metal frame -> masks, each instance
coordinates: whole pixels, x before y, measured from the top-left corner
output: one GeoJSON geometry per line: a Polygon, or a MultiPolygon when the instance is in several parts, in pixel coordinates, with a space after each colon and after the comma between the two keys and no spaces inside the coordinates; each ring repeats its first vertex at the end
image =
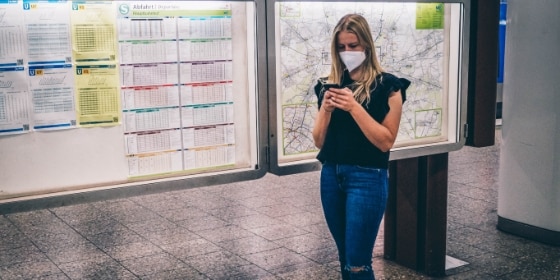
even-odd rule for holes
{"type": "Polygon", "coordinates": [[[268,101],[266,97],[267,91],[267,74],[266,67],[267,63],[266,42],[266,0],[241,1],[236,0],[230,2],[254,2],[255,8],[255,26],[256,30],[255,39],[256,63],[255,80],[257,84],[255,103],[257,114],[256,151],[250,150],[251,154],[256,153],[257,162],[256,166],[216,172],[187,175],[176,174],[167,178],[118,184],[109,186],[105,185],[98,187],[94,186],[72,191],[64,191],[44,193],[37,193],[0,200],[0,214],[4,214],[81,203],[128,197],[139,195],[192,188],[257,179],[263,177],[268,171],[267,153],[268,141],[267,113],[268,101]]]}
{"type": "MultiPolygon", "coordinates": [[[[458,85],[457,107],[448,110],[457,110],[456,137],[457,141],[452,143],[443,141],[436,143],[424,145],[406,147],[395,149],[391,152],[390,160],[395,160],[448,152],[457,150],[464,146],[466,141],[467,122],[467,104],[468,82],[469,54],[470,17],[471,13],[471,0],[444,0],[437,3],[460,3],[463,7],[461,17],[459,55],[460,55],[458,85]]],[[[269,168],[271,173],[279,175],[284,175],[319,170],[321,165],[316,159],[299,160],[284,164],[279,164],[278,152],[281,147],[278,147],[277,137],[281,137],[277,122],[278,119],[277,104],[278,93],[276,91],[277,86],[276,75],[276,63],[275,12],[275,6],[276,2],[341,2],[339,1],[328,1],[310,0],[304,1],[287,0],[283,1],[267,1],[267,32],[269,36],[267,41],[268,63],[269,111],[269,133],[268,137],[270,146],[269,150],[270,166],[269,168]]],[[[359,0],[351,2],[385,2],[408,3],[434,3],[434,1],[418,0],[378,0],[368,1],[359,0]]]]}

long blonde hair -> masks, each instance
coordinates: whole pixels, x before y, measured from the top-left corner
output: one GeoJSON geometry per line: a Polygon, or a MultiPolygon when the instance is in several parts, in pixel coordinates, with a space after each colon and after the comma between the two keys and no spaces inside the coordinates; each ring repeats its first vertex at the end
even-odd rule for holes
{"type": "Polygon", "coordinates": [[[343,31],[352,33],[356,35],[359,43],[364,49],[366,58],[360,67],[361,69],[361,75],[355,82],[355,86],[353,90],[354,98],[360,103],[366,102],[366,105],[370,100],[370,96],[369,92],[372,84],[376,83],[376,77],[383,71],[378,60],[370,28],[368,22],[363,16],[356,14],[347,14],[340,19],[333,31],[331,42],[331,59],[332,57],[331,71],[328,77],[330,81],[340,82],[344,72],[344,65],[341,60],[338,48],[338,34],[343,31]]]}

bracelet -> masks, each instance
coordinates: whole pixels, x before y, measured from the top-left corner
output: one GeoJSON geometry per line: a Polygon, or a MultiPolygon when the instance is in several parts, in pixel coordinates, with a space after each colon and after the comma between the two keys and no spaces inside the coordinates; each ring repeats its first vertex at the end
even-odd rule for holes
{"type": "Polygon", "coordinates": [[[323,106],[324,111],[331,113],[335,110],[334,109],[332,110],[328,110],[324,107],[323,106]]]}

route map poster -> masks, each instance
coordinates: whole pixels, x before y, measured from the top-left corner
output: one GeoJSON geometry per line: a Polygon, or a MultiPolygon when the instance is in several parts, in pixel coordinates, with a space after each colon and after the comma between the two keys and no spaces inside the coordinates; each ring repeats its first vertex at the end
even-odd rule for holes
{"type": "Polygon", "coordinates": [[[450,6],[440,3],[428,4],[406,3],[298,2],[283,2],[276,5],[277,61],[277,89],[279,118],[278,125],[283,137],[279,137],[279,157],[288,162],[290,157],[315,154],[317,150],[313,143],[311,131],[317,110],[317,100],[311,88],[316,79],[327,75],[330,69],[330,41],[332,31],[338,20],[347,13],[357,13],[365,16],[370,25],[381,64],[385,71],[410,80],[412,84],[407,91],[407,100],[404,105],[400,128],[395,147],[437,141],[447,138],[447,115],[448,76],[459,69],[451,69],[449,52],[450,30],[450,18],[447,8],[450,6]]]}

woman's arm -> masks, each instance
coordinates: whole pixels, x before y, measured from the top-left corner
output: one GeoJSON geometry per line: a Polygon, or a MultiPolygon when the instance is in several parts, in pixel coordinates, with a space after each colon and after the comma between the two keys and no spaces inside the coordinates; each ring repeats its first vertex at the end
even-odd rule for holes
{"type": "Polygon", "coordinates": [[[332,91],[326,91],[320,108],[315,119],[315,121],[312,133],[314,143],[317,148],[321,149],[324,143],[326,136],[329,123],[330,123],[331,115],[335,108],[331,100],[332,96],[332,91]]]}
{"type": "Polygon", "coordinates": [[[385,152],[391,149],[396,139],[400,122],[402,109],[402,98],[400,90],[390,93],[388,103],[390,109],[388,113],[385,117],[382,123],[375,121],[368,113],[354,98],[351,91],[348,89],[332,89],[336,93],[331,99],[335,107],[349,112],[356,122],[368,140],[380,150],[385,152]]]}

